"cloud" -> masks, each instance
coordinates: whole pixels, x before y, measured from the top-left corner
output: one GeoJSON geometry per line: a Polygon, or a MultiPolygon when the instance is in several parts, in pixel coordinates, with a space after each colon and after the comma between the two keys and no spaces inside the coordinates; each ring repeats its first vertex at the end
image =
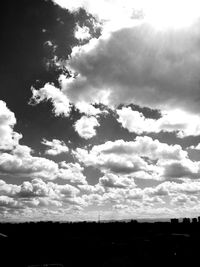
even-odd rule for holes
{"type": "Polygon", "coordinates": [[[12,174],[16,176],[19,175],[23,176],[30,177],[33,175],[40,175],[46,177],[50,176],[49,177],[51,180],[52,174],[54,174],[58,171],[58,167],[56,163],[53,161],[40,157],[35,157],[31,155],[31,150],[29,147],[25,146],[18,145],[11,153],[1,153],[0,156],[0,172],[3,173],[12,174]]]}
{"type": "Polygon", "coordinates": [[[80,190],[72,185],[66,184],[61,185],[51,182],[45,182],[41,179],[36,178],[31,181],[25,181],[20,185],[6,184],[6,182],[0,181],[0,191],[3,195],[0,196],[0,213],[1,215],[7,212],[10,214],[20,209],[20,215],[24,217],[24,213],[28,210],[31,214],[33,220],[34,218],[34,213],[39,214],[43,209],[47,207],[50,213],[54,208],[63,207],[63,211],[75,207],[80,208],[88,204],[79,196],[80,190]],[[6,188],[11,190],[3,190],[6,188]],[[15,188],[15,190],[12,189],[15,188]]]}
{"type": "Polygon", "coordinates": [[[173,198],[172,197],[171,203],[172,205],[179,206],[193,206],[197,204],[199,202],[197,197],[195,196],[190,196],[182,194],[177,196],[173,198]]]}
{"type": "Polygon", "coordinates": [[[125,188],[130,187],[128,188],[135,187],[135,185],[134,180],[126,177],[121,177],[117,175],[111,174],[106,174],[106,175],[100,178],[99,180],[99,184],[104,187],[107,188],[107,187],[116,188],[125,188]]]}
{"type": "Polygon", "coordinates": [[[75,34],[74,32],[75,37],[81,41],[85,40],[86,39],[90,39],[91,37],[89,30],[90,29],[86,26],[80,27],[77,23],[75,30],[75,34]]]}
{"type": "Polygon", "coordinates": [[[187,177],[196,179],[194,178],[200,178],[200,161],[194,162],[189,159],[184,159],[180,161],[164,162],[163,164],[162,161],[157,164],[164,167],[164,171],[163,175],[166,177],[173,178],[182,178],[187,177]]]}
{"type": "Polygon", "coordinates": [[[102,195],[105,191],[104,187],[102,187],[99,183],[95,185],[86,184],[88,185],[78,185],[77,187],[80,189],[81,193],[86,194],[93,194],[91,193],[102,195]]]}
{"type": "Polygon", "coordinates": [[[142,19],[147,22],[154,26],[157,30],[165,30],[169,28],[176,29],[187,27],[194,21],[199,18],[199,14],[198,10],[199,6],[199,2],[196,0],[183,0],[185,1],[178,0],[174,1],[170,0],[161,4],[159,0],[151,0],[151,3],[147,0],[138,0],[134,1],[128,0],[125,2],[121,0],[97,0],[94,4],[94,1],[90,0],[71,0],[67,1],[63,0],[54,0],[58,5],[71,11],[71,12],[75,12],[81,8],[84,8],[87,12],[91,13],[104,21],[108,24],[116,29],[118,27],[124,27],[131,24],[131,19],[142,19]],[[122,21],[119,21],[118,17],[122,17],[122,21]],[[170,22],[169,18],[168,14],[170,14],[170,22]],[[116,27],[112,24],[116,24],[116,27]]]}
{"type": "Polygon", "coordinates": [[[22,137],[22,135],[17,133],[13,129],[16,123],[16,121],[15,114],[8,109],[5,102],[0,100],[0,149],[10,150],[11,149],[18,144],[19,139],[23,138],[22,137]]]}
{"type": "MultiPolygon", "coordinates": [[[[135,185],[133,180],[122,177],[114,175],[106,175],[100,178],[99,183],[93,186],[91,185],[80,185],[78,190],[78,188],[68,184],[63,185],[52,182],[46,182],[41,179],[34,179],[31,181],[26,181],[17,186],[17,190],[13,190],[11,195],[10,190],[4,191],[4,194],[0,198],[0,211],[1,215],[8,213],[10,215],[14,213],[24,217],[26,212],[30,213],[32,218],[34,219],[41,215],[45,208],[48,208],[48,213],[52,215],[52,212],[57,208],[62,208],[62,212],[66,213],[70,209],[77,208],[83,211],[82,217],[85,213],[84,208],[91,206],[108,207],[109,204],[114,210],[116,205],[127,207],[126,216],[130,210],[132,216],[135,211],[137,215],[152,214],[156,215],[161,208],[168,209],[163,206],[170,202],[170,207],[168,212],[174,212],[174,207],[179,207],[182,209],[176,214],[183,212],[183,208],[188,212],[187,208],[192,208],[195,206],[199,205],[200,181],[189,181],[181,183],[171,182],[164,182],[154,187],[139,188],[135,185]]],[[[0,190],[1,192],[1,186],[13,188],[15,185],[10,184],[0,181],[0,190]]]]}
{"type": "Polygon", "coordinates": [[[81,8],[83,8],[89,13],[96,17],[97,19],[102,21],[106,26],[107,30],[112,30],[120,28],[123,26],[127,26],[132,25],[134,20],[133,16],[133,12],[134,8],[135,7],[138,6],[138,3],[134,2],[134,7],[133,6],[131,2],[133,1],[126,1],[126,4],[120,0],[115,0],[114,2],[109,0],[94,1],[96,2],[89,0],[85,1],[81,0],[66,1],[62,0],[55,0],[53,1],[62,7],[67,9],[71,11],[71,12],[75,12],[81,8]],[[121,20],[119,22],[119,18],[120,16],[121,20]]]}
{"type": "Polygon", "coordinates": [[[83,138],[85,139],[89,139],[95,136],[96,134],[96,127],[100,126],[99,122],[98,121],[95,117],[91,116],[92,117],[82,116],[79,120],[78,119],[74,125],[74,128],[77,133],[83,138]]]}
{"type": "Polygon", "coordinates": [[[85,185],[87,184],[86,177],[83,173],[84,168],[78,163],[67,163],[63,161],[63,162],[60,163],[60,167],[59,171],[57,175],[57,178],[63,179],[67,181],[69,181],[74,184],[81,184],[85,185]]]}
{"type": "Polygon", "coordinates": [[[153,190],[153,194],[161,195],[160,194],[162,191],[162,194],[176,195],[180,194],[193,195],[199,195],[200,189],[200,184],[199,180],[190,180],[182,183],[170,182],[168,181],[163,183],[159,185],[153,190]]]}
{"type": "Polygon", "coordinates": [[[100,159],[106,157],[106,155],[114,154],[119,156],[121,155],[123,156],[130,155],[131,157],[137,155],[135,156],[147,157],[152,160],[164,159],[169,160],[169,159],[174,160],[179,160],[187,157],[188,156],[187,152],[182,149],[180,145],[169,145],[165,143],[162,143],[157,140],[153,140],[151,137],[145,136],[137,136],[134,141],[123,141],[125,140],[108,141],[103,144],[93,146],[89,153],[85,149],[77,148],[74,152],[77,157],[81,161],[85,162],[86,166],[94,163],[100,159]]]}
{"type": "Polygon", "coordinates": [[[45,154],[49,155],[54,156],[58,155],[62,153],[66,153],[70,150],[69,149],[64,142],[65,141],[57,140],[59,139],[54,139],[51,141],[49,141],[45,139],[43,139],[42,144],[45,144],[43,145],[47,146],[51,148],[45,150],[45,154]]]}
{"type": "Polygon", "coordinates": [[[200,66],[199,55],[199,25],[198,23],[188,28],[175,31],[157,31],[146,24],[142,24],[131,28],[126,28],[113,32],[108,37],[102,36],[97,40],[92,40],[87,44],[78,48],[74,48],[66,67],[79,74],[73,79],[62,82],[62,92],[68,96],[71,102],[82,101],[93,103],[101,101],[102,92],[107,92],[107,104],[116,106],[122,103],[126,104],[131,103],[167,111],[176,108],[182,110],[199,113],[199,104],[197,100],[199,97],[199,78],[198,74],[200,66]]]}
{"type": "MultiPolygon", "coordinates": [[[[41,178],[45,180],[53,180],[57,178],[67,180],[71,183],[76,184],[87,184],[86,178],[83,174],[84,168],[78,163],[67,163],[65,162],[57,163],[52,160],[47,159],[43,157],[32,156],[33,152],[31,148],[27,146],[19,144],[19,139],[22,136],[12,130],[14,125],[15,125],[16,121],[14,113],[9,110],[4,102],[0,100],[0,106],[2,106],[2,109],[0,109],[0,149],[5,149],[10,151],[2,152],[0,154],[0,174],[3,178],[6,175],[14,177],[17,179],[18,177],[32,179],[37,178],[41,178]]],[[[50,141],[43,139],[42,143],[50,148],[45,151],[45,154],[52,155],[54,156],[63,153],[67,153],[69,149],[64,142],[57,139],[50,141]]],[[[11,188],[7,185],[1,182],[0,186],[3,193],[9,191],[11,195],[13,191],[18,190],[17,186],[11,188]]]]}
{"type": "Polygon", "coordinates": [[[77,102],[79,103],[75,103],[77,104],[75,105],[77,109],[78,109],[80,113],[83,113],[88,116],[95,116],[103,112],[98,108],[95,108],[93,105],[89,104],[86,102],[77,102]]]}
{"type": "Polygon", "coordinates": [[[31,155],[31,151],[30,147],[18,145],[11,153],[0,153],[0,173],[10,175],[16,177],[22,177],[32,179],[37,178],[41,178],[47,180],[53,180],[57,178],[67,180],[75,184],[87,184],[86,178],[83,174],[83,168],[77,163],[67,163],[63,162],[59,163],[59,164],[51,160],[41,157],[36,157],[31,155]]]}
{"type": "Polygon", "coordinates": [[[33,179],[31,182],[27,181],[25,181],[21,184],[19,192],[17,194],[18,197],[23,198],[41,197],[46,197],[52,195],[55,197],[48,186],[43,180],[39,179],[33,179]]]}
{"type": "Polygon", "coordinates": [[[191,145],[193,146],[188,147],[189,149],[200,150],[200,143],[195,146],[191,145]]]}
{"type": "Polygon", "coordinates": [[[87,191],[87,193],[82,196],[86,202],[90,205],[99,205],[103,206],[109,203],[114,207],[116,204],[123,205],[127,205],[131,210],[131,207],[139,208],[142,213],[147,207],[151,208],[152,213],[159,207],[164,207],[162,206],[169,202],[174,203],[178,199],[184,198],[184,203],[189,201],[188,205],[197,205],[200,201],[199,197],[200,185],[199,181],[189,181],[181,183],[171,182],[167,181],[153,187],[147,187],[142,189],[137,187],[132,184],[124,186],[115,186],[115,182],[120,181],[120,177],[112,176],[104,176],[102,180],[100,179],[99,184],[90,187],[96,188],[100,186],[104,188],[104,191],[94,192],[93,190],[87,191]],[[108,179],[111,177],[112,179],[108,179]]]}
{"type": "Polygon", "coordinates": [[[131,132],[134,132],[138,134],[147,133],[158,133],[162,131],[167,132],[176,132],[178,137],[182,138],[190,135],[194,136],[198,136],[200,133],[200,116],[190,114],[186,112],[179,110],[173,110],[162,114],[162,117],[156,120],[147,118],[140,112],[132,110],[130,107],[122,107],[124,108],[116,110],[119,117],[117,120],[121,123],[123,127],[127,129],[131,132]]]}
{"type": "Polygon", "coordinates": [[[20,187],[20,191],[17,194],[18,197],[23,198],[43,197],[48,197],[52,199],[56,199],[67,198],[75,197],[79,193],[79,189],[71,185],[67,184],[61,185],[51,182],[45,182],[41,179],[36,178],[38,179],[34,179],[31,181],[24,181],[20,187]]]}
{"type": "Polygon", "coordinates": [[[98,168],[102,171],[105,172],[109,170],[111,172],[121,174],[127,174],[134,173],[139,171],[148,169],[148,165],[143,159],[136,155],[118,155],[115,153],[111,153],[107,154],[103,153],[96,154],[94,150],[92,150],[88,153],[87,151],[83,149],[77,148],[75,152],[74,153],[77,158],[80,162],[82,162],[87,166],[94,166],[98,168]]]}
{"type": "Polygon", "coordinates": [[[110,141],[106,142],[103,144],[94,146],[89,150],[78,148],[72,152],[79,161],[84,163],[87,166],[93,166],[105,173],[110,173],[129,176],[139,179],[146,179],[163,180],[171,178],[184,178],[182,177],[197,178],[200,174],[200,170],[199,168],[200,164],[198,161],[194,162],[189,159],[187,152],[182,149],[180,145],[169,145],[158,141],[146,136],[141,137],[137,136],[134,141],[127,142],[122,140],[110,141]]]}
{"type": "Polygon", "coordinates": [[[53,109],[55,115],[58,116],[62,115],[68,117],[70,113],[71,109],[71,106],[68,99],[66,95],[63,94],[61,90],[52,85],[48,83],[44,85],[44,87],[38,90],[32,88],[32,97],[29,103],[33,105],[38,104],[45,101],[50,100],[52,103],[54,108],[53,109]]]}
{"type": "Polygon", "coordinates": [[[0,194],[3,195],[9,196],[16,195],[16,192],[17,194],[20,190],[20,187],[18,185],[12,184],[7,184],[5,181],[1,180],[0,181],[0,194]]]}
{"type": "Polygon", "coordinates": [[[18,202],[12,198],[7,196],[0,196],[0,210],[3,208],[14,208],[16,209],[20,207],[18,202]]]}

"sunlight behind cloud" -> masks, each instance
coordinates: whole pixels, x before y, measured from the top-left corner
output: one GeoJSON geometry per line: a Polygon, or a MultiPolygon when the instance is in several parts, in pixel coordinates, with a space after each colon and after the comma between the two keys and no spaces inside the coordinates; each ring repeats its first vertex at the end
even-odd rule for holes
{"type": "Polygon", "coordinates": [[[183,28],[188,27],[196,21],[200,16],[199,10],[200,6],[200,5],[199,1],[193,0],[192,1],[186,0],[180,1],[182,0],[178,0],[172,1],[174,0],[163,1],[155,0],[149,1],[143,0],[145,1],[141,1],[142,3],[146,21],[151,24],[157,29],[161,30],[170,29],[179,29],[183,28]]]}
{"type": "Polygon", "coordinates": [[[159,30],[174,29],[179,29],[187,27],[194,23],[200,16],[199,9],[200,5],[199,1],[195,0],[170,0],[166,1],[156,0],[134,0],[136,1],[128,0],[124,1],[120,0],[98,0],[94,1],[90,0],[78,0],[74,1],[58,0],[53,0],[62,7],[66,8],[73,11],[81,7],[85,9],[90,13],[96,16],[101,20],[105,21],[109,24],[108,27],[112,30],[116,28],[134,26],[134,20],[142,17],[145,19],[140,21],[140,22],[144,21],[150,24],[154,27],[159,30]],[[143,14],[144,16],[134,16],[137,14],[143,14]]]}

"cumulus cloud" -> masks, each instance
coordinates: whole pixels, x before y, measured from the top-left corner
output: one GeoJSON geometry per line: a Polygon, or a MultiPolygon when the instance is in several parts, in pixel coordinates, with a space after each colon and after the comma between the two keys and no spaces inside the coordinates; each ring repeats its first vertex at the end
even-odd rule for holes
{"type": "Polygon", "coordinates": [[[183,194],[177,196],[173,198],[172,197],[171,203],[172,205],[179,206],[193,206],[197,204],[199,202],[197,197],[195,196],[190,196],[183,194]]]}
{"type": "MultiPolygon", "coordinates": [[[[82,209],[84,215],[84,208],[91,205],[105,207],[110,204],[114,208],[127,207],[126,212],[136,211],[138,216],[141,214],[157,214],[158,210],[160,209],[169,202],[170,202],[173,207],[179,207],[190,208],[199,205],[200,181],[189,181],[181,183],[171,182],[167,181],[153,187],[140,188],[136,187],[133,180],[127,178],[114,175],[105,175],[99,179],[99,183],[95,185],[79,185],[78,188],[68,184],[63,185],[52,182],[46,182],[41,179],[34,179],[31,181],[25,181],[14,190],[15,185],[10,184],[0,181],[0,190],[3,195],[0,198],[0,212],[2,215],[6,211],[8,211],[10,215],[12,211],[20,212],[21,216],[27,212],[31,212],[32,216],[37,216],[47,208],[49,215],[56,208],[61,207],[64,213],[73,208],[82,209]],[[6,187],[12,190],[1,190],[1,189],[6,187]]],[[[169,208],[168,212],[173,212],[173,209],[169,208]]]]}
{"type": "Polygon", "coordinates": [[[104,154],[106,153],[101,153],[97,156],[93,150],[92,149],[89,153],[84,149],[80,149],[78,148],[74,153],[77,158],[87,166],[94,166],[105,172],[108,170],[114,173],[124,174],[128,174],[137,172],[139,171],[148,169],[148,165],[143,159],[136,155],[117,155],[116,153],[104,154]]]}
{"type": "Polygon", "coordinates": [[[34,179],[31,181],[24,181],[20,187],[20,191],[17,194],[18,197],[24,198],[43,197],[48,197],[52,199],[60,199],[66,197],[70,198],[73,197],[77,196],[79,192],[79,189],[71,185],[67,184],[61,185],[51,182],[45,182],[41,179],[36,178],[38,179],[34,179]]]}
{"type": "Polygon", "coordinates": [[[176,195],[180,194],[191,195],[199,195],[200,189],[200,184],[199,180],[191,180],[181,183],[171,182],[167,181],[161,184],[154,188],[146,188],[145,191],[149,193],[147,194],[154,195],[176,195]]]}
{"type": "Polygon", "coordinates": [[[33,179],[34,178],[41,178],[47,180],[53,180],[58,178],[63,179],[75,184],[87,184],[86,178],[83,174],[83,168],[77,163],[67,163],[63,162],[59,164],[51,160],[41,157],[36,157],[31,155],[31,151],[30,147],[18,145],[11,153],[0,153],[0,174],[4,174],[11,175],[17,177],[21,177],[33,179]]]}
{"type": "Polygon", "coordinates": [[[0,172],[3,173],[11,174],[16,175],[29,176],[36,174],[36,175],[40,175],[45,177],[47,176],[52,177],[52,174],[54,174],[58,171],[58,167],[56,163],[53,161],[40,157],[35,157],[31,155],[31,150],[30,148],[26,146],[22,146],[18,145],[11,153],[1,153],[0,156],[0,172]]]}
{"type": "Polygon", "coordinates": [[[134,103],[140,105],[163,110],[169,110],[175,107],[180,109],[199,113],[199,86],[198,73],[200,65],[199,58],[199,48],[198,44],[199,36],[199,23],[188,28],[175,31],[156,31],[153,27],[143,24],[130,28],[126,28],[113,32],[106,38],[102,37],[97,40],[92,40],[87,44],[78,48],[74,48],[70,58],[67,64],[68,68],[77,73],[76,77],[63,84],[62,92],[68,95],[69,99],[73,102],[77,100],[92,103],[99,102],[102,92],[108,92],[108,97],[107,101],[109,105],[117,105],[123,103],[134,103]]]}
{"type": "MultiPolygon", "coordinates": [[[[86,185],[87,183],[85,175],[83,173],[84,168],[77,163],[67,163],[65,162],[57,163],[52,160],[47,159],[43,157],[32,156],[32,152],[33,152],[31,148],[27,146],[19,144],[19,139],[22,136],[12,130],[16,122],[15,114],[9,110],[4,102],[0,100],[0,149],[5,149],[9,151],[0,153],[0,173],[1,177],[5,177],[5,175],[12,176],[16,178],[30,178],[28,179],[41,178],[47,180],[63,179],[69,181],[70,183],[86,185]]],[[[55,156],[61,153],[67,153],[69,149],[64,142],[56,139],[54,139],[51,141],[44,139],[42,143],[50,148],[46,150],[46,154],[55,156]]],[[[0,191],[3,193],[9,193],[11,196],[13,192],[19,189],[18,186],[9,186],[0,180],[0,191]]],[[[31,186],[28,182],[24,185],[31,186]]]]}
{"type": "Polygon", "coordinates": [[[6,208],[14,208],[16,209],[20,207],[19,203],[17,201],[10,197],[6,196],[0,196],[0,211],[3,207],[6,208]]]}
{"type": "Polygon", "coordinates": [[[57,175],[57,178],[59,178],[70,181],[71,183],[78,184],[87,184],[86,177],[83,173],[84,169],[79,163],[67,163],[63,161],[63,162],[60,163],[60,167],[59,171],[57,175]]]}
{"type": "Polygon", "coordinates": [[[62,115],[68,117],[71,110],[71,106],[69,101],[66,95],[63,94],[61,90],[52,85],[48,83],[44,85],[44,87],[38,90],[32,88],[32,97],[30,101],[30,104],[38,104],[45,101],[50,100],[52,103],[54,108],[53,109],[54,112],[56,116],[58,116],[62,115]]]}
{"type": "Polygon", "coordinates": [[[10,111],[5,102],[0,100],[0,149],[13,149],[13,147],[17,145],[20,138],[22,138],[22,135],[17,133],[13,129],[16,123],[16,121],[15,114],[11,111],[10,111]]]}
{"type": "Polygon", "coordinates": [[[129,155],[133,156],[135,155],[143,157],[147,157],[152,160],[165,159],[179,160],[187,157],[187,152],[182,149],[180,145],[169,145],[165,143],[162,143],[157,140],[153,140],[151,137],[145,136],[141,137],[137,136],[134,141],[123,141],[125,140],[108,141],[103,144],[93,146],[89,153],[84,149],[76,148],[78,149],[74,152],[78,159],[86,163],[86,166],[96,162],[101,156],[106,157],[106,155],[114,154],[117,155],[129,155]]]}
{"type": "Polygon", "coordinates": [[[0,194],[3,195],[10,196],[14,195],[18,192],[20,191],[20,186],[13,184],[7,184],[5,181],[1,180],[0,181],[0,194]]]}
{"type": "Polygon", "coordinates": [[[200,161],[194,162],[189,159],[184,159],[180,161],[164,162],[159,162],[159,165],[164,167],[164,174],[162,174],[166,177],[173,178],[182,178],[186,177],[193,178],[200,178],[200,161]]]}
{"type": "Polygon", "coordinates": [[[105,191],[104,187],[102,187],[99,183],[95,185],[86,184],[88,185],[78,185],[79,190],[80,188],[81,193],[86,194],[93,194],[91,193],[102,195],[105,191]]]}
{"type": "Polygon", "coordinates": [[[117,120],[121,123],[123,127],[127,129],[131,132],[134,132],[138,134],[147,133],[151,132],[158,133],[162,131],[167,132],[176,132],[178,137],[182,138],[186,136],[191,136],[189,135],[198,136],[200,133],[200,116],[191,114],[180,110],[172,110],[162,114],[162,117],[156,120],[147,118],[140,112],[132,110],[130,107],[124,107],[116,111],[119,117],[117,120]]]}
{"type": "Polygon", "coordinates": [[[75,29],[75,33],[74,34],[77,39],[81,40],[81,41],[86,39],[86,40],[91,38],[90,31],[89,33],[89,28],[86,26],[81,27],[77,24],[75,29]]]}
{"type": "Polygon", "coordinates": [[[102,185],[105,190],[98,193],[91,190],[82,196],[90,204],[103,205],[110,203],[115,207],[115,205],[127,205],[131,209],[132,206],[140,208],[141,210],[150,207],[152,212],[160,206],[161,207],[170,201],[173,205],[178,200],[185,202],[191,206],[197,205],[199,203],[200,181],[192,181],[180,183],[173,182],[167,181],[153,187],[147,187],[142,189],[132,185],[120,186],[115,186],[115,182],[117,181],[117,177],[112,178],[108,184],[109,177],[104,176],[102,180],[100,180],[98,185],[93,186],[94,189],[102,185]]]}
{"type": "Polygon", "coordinates": [[[169,145],[158,141],[146,136],[141,137],[137,136],[134,141],[127,142],[122,140],[110,141],[100,145],[95,145],[89,150],[77,148],[73,153],[79,161],[84,163],[87,166],[94,166],[103,172],[124,175],[130,175],[135,178],[140,179],[148,179],[161,180],[177,178],[183,178],[187,177],[193,179],[193,178],[197,179],[200,175],[200,162],[190,160],[186,151],[183,150],[180,145],[169,145]]]}
{"type": "Polygon", "coordinates": [[[93,105],[89,104],[86,102],[77,102],[79,103],[75,103],[77,104],[75,105],[77,109],[78,109],[80,113],[83,113],[88,116],[95,116],[101,113],[102,112],[99,108],[95,108],[93,105]]]}
{"type": "Polygon", "coordinates": [[[116,188],[125,188],[130,187],[128,188],[135,187],[135,184],[134,179],[132,179],[125,177],[121,177],[117,175],[111,174],[106,174],[106,175],[100,178],[99,180],[99,184],[104,187],[107,188],[107,187],[116,188]]]}
{"type": "MultiPolygon", "coordinates": [[[[23,213],[28,211],[33,213],[35,212],[39,214],[44,208],[48,208],[50,213],[55,208],[59,207],[63,207],[63,211],[74,207],[81,208],[87,204],[80,196],[80,190],[72,185],[66,184],[61,185],[56,183],[50,182],[45,182],[41,179],[36,178],[31,181],[25,181],[20,185],[7,184],[6,182],[0,181],[0,191],[3,195],[0,196],[0,215],[7,211],[10,213],[13,211],[16,211],[20,209],[21,216],[25,215],[23,213]]],[[[32,220],[35,214],[32,214],[32,220]]]]}
{"type": "Polygon", "coordinates": [[[99,122],[98,121],[95,117],[91,116],[92,117],[82,116],[79,120],[78,119],[74,125],[74,128],[77,133],[83,138],[85,139],[89,139],[95,136],[96,134],[96,127],[100,126],[99,122]]]}
{"type": "Polygon", "coordinates": [[[66,153],[70,150],[69,149],[64,142],[65,141],[57,140],[59,139],[54,139],[51,141],[49,141],[45,139],[43,139],[42,144],[44,144],[44,145],[49,147],[49,149],[46,149],[45,154],[54,156],[58,155],[62,153],[66,153]]]}

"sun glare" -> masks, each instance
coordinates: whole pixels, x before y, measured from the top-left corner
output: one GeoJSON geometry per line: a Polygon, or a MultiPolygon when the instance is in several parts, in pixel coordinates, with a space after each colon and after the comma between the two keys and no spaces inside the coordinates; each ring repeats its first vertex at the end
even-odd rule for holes
{"type": "Polygon", "coordinates": [[[171,28],[172,29],[179,29],[188,27],[194,23],[200,16],[200,2],[196,0],[171,0],[165,1],[157,0],[145,1],[146,0],[142,1],[141,0],[142,4],[141,8],[143,9],[144,13],[145,20],[156,28],[160,30],[163,30],[171,28]]]}

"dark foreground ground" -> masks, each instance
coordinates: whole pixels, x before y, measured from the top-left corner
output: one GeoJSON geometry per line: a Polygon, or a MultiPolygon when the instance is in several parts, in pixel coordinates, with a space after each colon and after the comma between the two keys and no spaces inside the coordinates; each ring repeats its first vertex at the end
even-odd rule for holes
{"type": "Polygon", "coordinates": [[[13,267],[17,266],[21,267],[36,266],[68,267],[75,266],[93,266],[97,267],[104,266],[140,266],[144,265],[149,266],[181,266],[185,265],[190,266],[200,266],[200,224],[185,224],[181,223],[177,224],[163,223],[66,223],[49,223],[6,224],[0,224],[0,233],[8,236],[0,235],[0,267],[13,267]]]}

